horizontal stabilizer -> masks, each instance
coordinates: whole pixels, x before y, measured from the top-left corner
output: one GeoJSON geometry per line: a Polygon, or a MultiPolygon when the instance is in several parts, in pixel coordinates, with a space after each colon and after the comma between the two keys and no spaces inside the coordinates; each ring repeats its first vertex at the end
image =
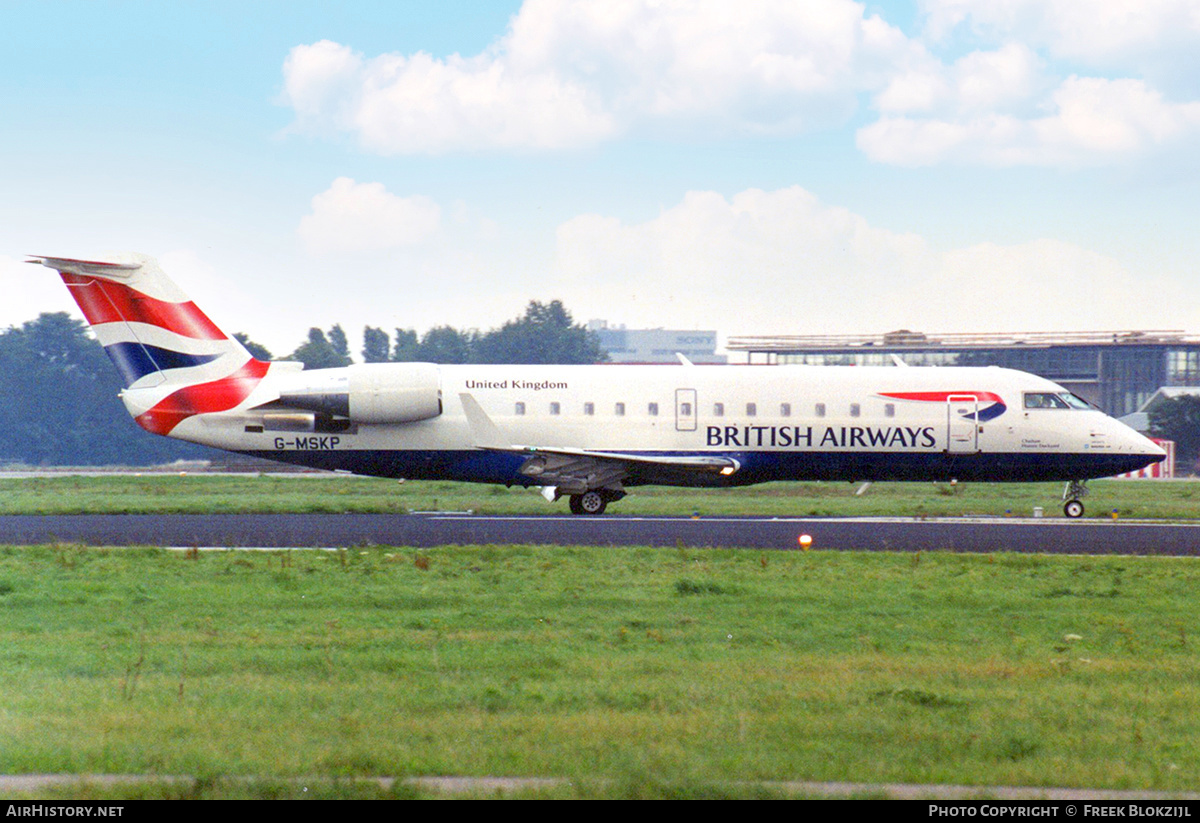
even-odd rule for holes
{"type": "Polygon", "coordinates": [[[128,278],[134,272],[141,268],[141,263],[118,263],[95,261],[89,261],[67,258],[60,258],[31,255],[27,263],[43,265],[60,272],[82,275],[96,275],[121,279],[128,278]]]}

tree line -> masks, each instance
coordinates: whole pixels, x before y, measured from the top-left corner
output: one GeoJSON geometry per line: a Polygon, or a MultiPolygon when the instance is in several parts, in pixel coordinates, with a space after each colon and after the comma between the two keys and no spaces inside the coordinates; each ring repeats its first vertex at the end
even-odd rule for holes
{"type": "MultiPolygon", "coordinates": [[[[17,327],[0,330],[0,464],[51,465],[147,465],[181,459],[207,459],[221,454],[214,450],[145,433],[131,420],[118,396],[122,386],[116,370],[83,322],[65,313],[46,313],[17,327]]],[[[575,323],[559,301],[546,304],[531,301],[524,315],[488,332],[463,331],[444,325],[418,336],[412,329],[397,329],[393,335],[374,327],[364,328],[362,358],[364,362],[511,363],[596,363],[607,359],[594,335],[575,323]]],[[[1200,398],[1183,396],[1163,401],[1149,415],[1153,435],[1175,441],[1179,473],[1191,472],[1200,458],[1200,398]]],[[[334,325],[326,332],[316,327],[287,359],[302,361],[307,368],[338,367],[352,362],[348,341],[340,325],[334,325]]],[[[257,358],[271,360],[272,353],[240,333],[235,335],[257,358]]]]}
{"type": "Polygon", "coordinates": [[[1176,473],[1181,476],[1194,473],[1200,462],[1200,396],[1181,395],[1163,400],[1149,411],[1149,427],[1151,435],[1158,438],[1174,441],[1176,452],[1176,473]]]}
{"type": "MultiPolygon", "coordinates": [[[[532,300],[522,316],[489,331],[462,330],[446,325],[432,328],[420,336],[412,329],[395,329],[393,336],[381,328],[366,326],[363,333],[362,361],[370,363],[415,361],[449,364],[587,364],[603,362],[608,359],[595,334],[575,322],[559,300],[545,304],[532,300]]],[[[284,359],[302,362],[306,368],[328,368],[348,365],[353,362],[346,334],[340,325],[334,325],[327,332],[317,327],[310,328],[307,339],[284,359]]],[[[269,351],[242,335],[234,335],[259,359],[274,359],[269,351]]]]}
{"type": "MultiPolygon", "coordinates": [[[[146,433],[131,420],[118,396],[123,387],[118,373],[84,322],[62,312],[41,314],[34,320],[0,331],[0,465],[150,465],[182,459],[210,459],[222,454],[215,450],[146,433]]],[[[439,326],[419,336],[411,329],[396,329],[394,335],[370,326],[363,331],[363,362],[509,363],[597,363],[607,359],[594,334],[574,321],[559,300],[546,304],[531,301],[524,315],[487,332],[439,326]]],[[[307,339],[285,358],[304,362],[306,369],[345,366],[353,362],[346,335],[339,324],[326,331],[310,329],[307,339]]],[[[234,335],[256,358],[273,360],[272,352],[240,333],[234,335]]]]}
{"type": "Polygon", "coordinates": [[[124,385],[101,345],[90,335],[85,324],[64,312],[43,315],[18,327],[0,331],[0,464],[45,465],[150,465],[182,459],[202,459],[216,453],[202,447],[150,435],[139,428],[129,416],[118,396],[124,385]]]}

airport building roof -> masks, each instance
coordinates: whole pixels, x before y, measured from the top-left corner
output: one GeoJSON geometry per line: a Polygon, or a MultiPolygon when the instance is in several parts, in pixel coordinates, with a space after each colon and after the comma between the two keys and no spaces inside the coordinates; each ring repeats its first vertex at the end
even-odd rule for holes
{"type": "Polygon", "coordinates": [[[1200,386],[1200,336],[1176,330],[1153,330],[928,334],[904,329],[877,335],[794,335],[730,337],[727,350],[745,353],[748,362],[826,366],[881,366],[898,365],[945,367],[995,365],[1034,373],[1055,381],[1116,417],[1137,411],[1162,386],[1200,386]]]}
{"type": "Polygon", "coordinates": [[[1069,331],[1048,332],[926,333],[916,331],[898,330],[876,335],[763,335],[730,337],[725,348],[737,351],[770,352],[868,347],[891,348],[921,348],[936,347],[959,348],[989,348],[1018,345],[1039,347],[1064,346],[1137,345],[1200,345],[1200,336],[1177,330],[1069,331]]]}

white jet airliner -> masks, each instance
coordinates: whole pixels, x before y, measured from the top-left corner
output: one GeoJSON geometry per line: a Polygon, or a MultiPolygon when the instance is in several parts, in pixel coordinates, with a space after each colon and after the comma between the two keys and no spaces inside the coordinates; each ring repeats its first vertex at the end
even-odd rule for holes
{"type": "Polygon", "coordinates": [[[305,371],[299,363],[258,361],[195,306],[148,256],[124,253],[107,262],[41,257],[29,261],[57,270],[126,382],[121,397],[134,420],[147,431],[236,452],[313,467],[393,478],[440,479],[541,487],[549,500],[567,496],[576,514],[600,514],[631,485],[734,486],[778,480],[913,481],[1066,481],[1064,513],[1082,516],[1086,480],[1140,469],[1165,457],[1157,445],[1046,379],[1004,368],[928,368],[800,366],[743,367],[649,366],[517,366],[384,363],[305,371]]]}

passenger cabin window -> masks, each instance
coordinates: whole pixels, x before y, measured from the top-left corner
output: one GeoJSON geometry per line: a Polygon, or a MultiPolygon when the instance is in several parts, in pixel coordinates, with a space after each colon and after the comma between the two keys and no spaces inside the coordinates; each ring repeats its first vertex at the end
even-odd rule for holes
{"type": "Polygon", "coordinates": [[[826,417],[826,405],[823,403],[816,403],[815,406],[815,415],[818,417],[826,417]]]}
{"type": "Polygon", "coordinates": [[[889,403],[884,406],[885,416],[890,418],[895,416],[895,404],[889,403]]]}
{"type": "Polygon", "coordinates": [[[1066,401],[1055,393],[1026,393],[1024,396],[1024,408],[1029,409],[1065,409],[1070,407],[1066,401]]]}
{"type": "Polygon", "coordinates": [[[659,413],[659,407],[657,403],[648,403],[648,414],[651,416],[657,416],[659,413]]]}
{"type": "Polygon", "coordinates": [[[782,403],[780,407],[780,417],[790,417],[792,412],[791,403],[782,403]]]}
{"type": "Polygon", "coordinates": [[[593,416],[595,412],[595,408],[594,403],[588,402],[584,404],[584,414],[589,416],[593,416]]]}
{"type": "Polygon", "coordinates": [[[746,416],[751,417],[756,416],[757,410],[755,403],[746,403],[746,416]]]}
{"type": "Polygon", "coordinates": [[[714,417],[723,417],[725,413],[724,403],[714,403],[713,409],[713,413],[714,417]]]}
{"type": "Polygon", "coordinates": [[[680,415],[683,417],[691,417],[693,412],[692,411],[692,404],[690,403],[684,402],[680,404],[680,415]]]}
{"type": "Polygon", "coordinates": [[[525,415],[526,411],[526,407],[524,402],[517,401],[515,405],[514,413],[519,416],[525,415]]]}
{"type": "Polygon", "coordinates": [[[625,405],[622,401],[615,404],[614,411],[615,416],[625,416],[625,405]]]}
{"type": "Polygon", "coordinates": [[[860,404],[854,403],[850,405],[850,417],[861,417],[861,408],[860,404]]]}
{"type": "Polygon", "coordinates": [[[550,402],[550,415],[559,415],[561,412],[561,406],[559,402],[550,402]]]}

